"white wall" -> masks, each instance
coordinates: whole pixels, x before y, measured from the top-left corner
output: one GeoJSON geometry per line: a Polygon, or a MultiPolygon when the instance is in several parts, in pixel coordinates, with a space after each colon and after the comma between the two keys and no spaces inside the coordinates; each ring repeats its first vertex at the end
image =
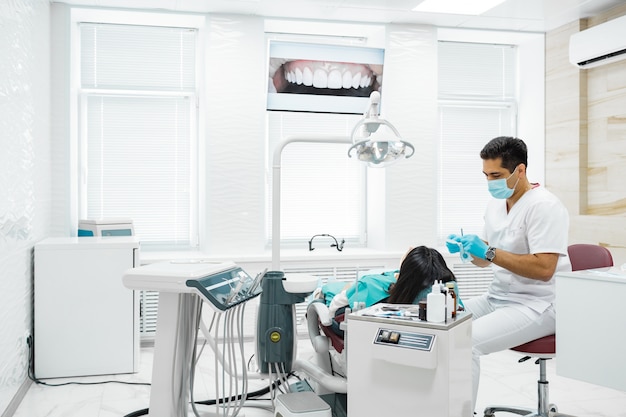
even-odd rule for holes
{"type": "Polygon", "coordinates": [[[206,107],[203,113],[206,118],[205,131],[205,209],[200,216],[205,225],[203,250],[210,255],[251,253],[255,254],[264,251],[264,205],[265,133],[266,49],[263,20],[255,17],[239,16],[210,16],[208,20],[208,31],[204,58],[206,69],[206,107]]]}
{"type": "Polygon", "coordinates": [[[369,178],[380,183],[380,188],[373,184],[369,187],[368,239],[371,247],[382,250],[392,250],[404,252],[409,246],[427,245],[436,246],[436,170],[438,142],[437,73],[437,31],[431,26],[388,25],[386,29],[387,39],[385,50],[383,105],[383,117],[392,122],[404,138],[412,143],[417,150],[412,158],[393,165],[383,171],[369,168],[369,178]]]}
{"type": "Polygon", "coordinates": [[[51,206],[50,187],[50,52],[49,29],[50,13],[48,0],[16,0],[0,3],[0,275],[2,286],[0,293],[0,320],[2,327],[0,334],[0,413],[13,407],[12,400],[22,386],[27,386],[28,351],[25,337],[31,333],[32,313],[32,250],[35,242],[49,235],[51,206]]]}

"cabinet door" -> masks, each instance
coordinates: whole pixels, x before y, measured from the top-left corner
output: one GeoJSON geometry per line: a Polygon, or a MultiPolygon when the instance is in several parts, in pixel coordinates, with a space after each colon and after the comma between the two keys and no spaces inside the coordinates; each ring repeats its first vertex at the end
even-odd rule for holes
{"type": "Polygon", "coordinates": [[[134,252],[132,248],[113,248],[76,245],[71,248],[59,250],[49,248],[35,249],[35,366],[36,376],[41,378],[50,377],[108,374],[134,372],[134,319],[134,292],[122,286],[123,271],[134,266],[134,252]]]}

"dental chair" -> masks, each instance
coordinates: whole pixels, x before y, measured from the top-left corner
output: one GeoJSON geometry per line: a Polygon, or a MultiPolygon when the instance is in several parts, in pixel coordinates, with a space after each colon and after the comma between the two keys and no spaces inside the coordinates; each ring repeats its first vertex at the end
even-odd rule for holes
{"type": "MultiPolygon", "coordinates": [[[[344,343],[343,331],[341,325],[349,311],[348,309],[343,315],[340,308],[333,317],[330,312],[325,300],[338,294],[345,288],[347,283],[342,281],[336,281],[334,286],[330,284],[325,295],[320,287],[314,294],[314,300],[308,305],[306,316],[308,333],[315,354],[313,360],[308,362],[323,372],[316,376],[305,370],[308,375],[313,377],[314,382],[319,382],[318,387],[313,387],[317,393],[319,387],[323,393],[334,393],[343,394],[347,393],[346,374],[346,347],[344,343]]],[[[366,302],[371,302],[375,299],[380,299],[381,283],[385,282],[389,283],[390,278],[395,271],[375,268],[361,272],[365,275],[359,275],[359,285],[356,290],[357,296],[360,286],[362,292],[360,298],[366,302]],[[379,282],[371,275],[384,275],[387,277],[379,282]],[[367,281],[373,286],[368,289],[367,281]],[[373,285],[372,279],[378,285],[373,285]]],[[[395,278],[391,281],[395,282],[395,278]]]]}
{"type": "MultiPolygon", "coordinates": [[[[501,406],[490,406],[484,409],[484,417],[494,417],[496,412],[504,412],[533,417],[575,417],[565,414],[559,413],[556,405],[549,403],[549,383],[546,376],[546,361],[555,357],[556,349],[556,335],[552,334],[512,348],[511,350],[526,354],[518,362],[523,362],[532,358],[536,358],[536,362],[539,366],[538,395],[538,404],[536,409],[501,406]]],[[[611,253],[607,248],[593,244],[573,244],[568,247],[568,253],[572,267],[572,271],[610,267],[614,266],[611,253]]]]}
{"type": "Polygon", "coordinates": [[[314,387],[315,391],[322,394],[331,393],[338,393],[343,394],[347,393],[345,358],[346,354],[343,337],[333,331],[333,317],[337,323],[343,321],[344,315],[332,317],[327,306],[324,302],[313,301],[307,308],[306,316],[308,333],[314,352],[313,365],[319,372],[313,373],[306,369],[303,370],[319,385],[314,387]]]}

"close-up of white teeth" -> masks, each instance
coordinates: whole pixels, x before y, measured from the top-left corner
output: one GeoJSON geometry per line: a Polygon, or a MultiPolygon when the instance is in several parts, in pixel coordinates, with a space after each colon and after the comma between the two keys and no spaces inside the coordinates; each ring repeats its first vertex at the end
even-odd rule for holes
{"type": "Polygon", "coordinates": [[[361,78],[361,74],[359,73],[357,73],[353,75],[352,80],[352,88],[359,88],[360,86],[361,78]]]}
{"type": "Polygon", "coordinates": [[[340,71],[338,70],[332,70],[328,75],[327,86],[331,89],[341,89],[343,84],[342,81],[342,75],[340,71]]]}
{"type": "Polygon", "coordinates": [[[301,70],[299,67],[285,73],[285,79],[290,83],[299,85],[312,86],[316,88],[343,89],[368,87],[372,81],[372,76],[368,75],[363,75],[359,72],[353,74],[348,69],[342,73],[339,69],[333,69],[329,71],[323,68],[317,68],[314,73],[308,66],[301,70]]]}
{"type": "Polygon", "coordinates": [[[307,67],[305,67],[303,71],[303,75],[302,84],[306,86],[312,86],[313,84],[313,74],[311,70],[307,67]]]}
{"type": "Polygon", "coordinates": [[[342,78],[342,84],[343,88],[348,89],[352,87],[352,75],[350,71],[345,71],[342,78]]]}
{"type": "Polygon", "coordinates": [[[326,72],[324,70],[320,69],[316,69],[314,73],[313,74],[313,87],[318,88],[327,88],[328,84],[328,76],[326,72]]]}
{"type": "Polygon", "coordinates": [[[296,68],[295,73],[295,80],[296,84],[301,85],[303,82],[303,74],[300,68],[296,68]]]}

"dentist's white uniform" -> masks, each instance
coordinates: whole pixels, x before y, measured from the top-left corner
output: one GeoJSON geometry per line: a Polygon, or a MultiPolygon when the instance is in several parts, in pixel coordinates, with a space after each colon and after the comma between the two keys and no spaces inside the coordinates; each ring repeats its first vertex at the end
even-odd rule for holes
{"type": "MultiPolygon", "coordinates": [[[[480,374],[480,356],[508,349],[555,332],[555,283],[553,278],[546,282],[522,277],[492,263],[494,278],[486,294],[466,301],[465,309],[473,314],[472,332],[473,346],[473,400],[475,406],[480,374]]],[[[542,187],[537,186],[523,194],[507,214],[507,201],[503,199],[492,199],[485,212],[485,225],[482,238],[494,247],[517,254],[556,253],[560,254],[555,272],[572,271],[567,252],[569,221],[568,212],[561,202],[551,193],[542,187]]]]}

